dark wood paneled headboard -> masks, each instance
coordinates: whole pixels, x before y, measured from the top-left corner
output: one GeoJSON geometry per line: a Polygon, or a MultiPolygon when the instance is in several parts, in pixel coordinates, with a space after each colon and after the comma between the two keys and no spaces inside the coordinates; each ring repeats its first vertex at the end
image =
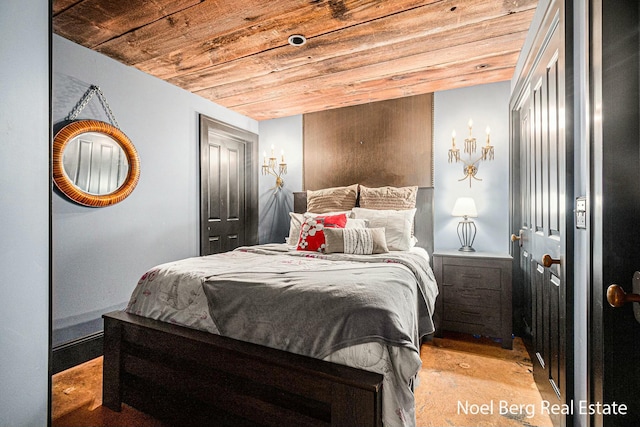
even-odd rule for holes
{"type": "MultiPolygon", "coordinates": [[[[434,248],[434,218],[433,195],[434,191],[433,187],[419,187],[417,195],[416,204],[415,228],[414,232],[418,241],[417,246],[424,248],[432,256],[434,248]]],[[[307,194],[305,190],[301,192],[294,192],[294,212],[299,213],[303,213],[307,211],[307,194]]]]}
{"type": "Polygon", "coordinates": [[[356,183],[370,187],[391,186],[401,187],[417,185],[427,187],[433,186],[433,93],[423,94],[303,114],[303,190],[313,190],[348,185],[356,183]]]}

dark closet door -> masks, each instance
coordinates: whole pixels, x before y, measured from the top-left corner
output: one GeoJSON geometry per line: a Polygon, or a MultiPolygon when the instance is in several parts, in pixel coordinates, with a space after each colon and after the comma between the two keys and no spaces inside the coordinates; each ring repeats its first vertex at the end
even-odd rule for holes
{"type": "MultiPolygon", "coordinates": [[[[521,235],[517,278],[523,285],[522,299],[528,306],[522,309],[523,321],[531,332],[530,352],[534,368],[534,378],[544,400],[560,405],[570,402],[573,386],[571,373],[572,349],[571,335],[573,314],[571,301],[572,289],[572,188],[570,148],[566,112],[567,93],[565,89],[566,73],[564,38],[564,10],[561,2],[555,2],[548,11],[534,49],[529,57],[527,74],[519,81],[512,105],[514,148],[513,162],[519,162],[514,167],[513,183],[518,199],[513,200],[515,233],[521,235]]],[[[556,415],[552,417],[555,426],[571,425],[570,416],[556,415]]]]}
{"type": "Polygon", "coordinates": [[[257,172],[253,171],[252,153],[257,150],[257,136],[247,132],[216,121],[207,117],[201,116],[200,154],[201,196],[201,256],[232,250],[240,246],[257,243],[257,198],[252,196],[257,183],[253,182],[252,175],[257,182],[257,172]]]}
{"type": "Polygon", "coordinates": [[[593,0],[591,4],[591,57],[592,154],[592,219],[593,230],[592,257],[592,295],[590,335],[590,403],[606,405],[611,412],[613,403],[626,405],[626,413],[595,411],[591,421],[591,426],[640,426],[640,324],[634,317],[634,305],[639,309],[638,303],[627,303],[617,309],[609,306],[606,296],[608,287],[616,283],[628,293],[638,292],[640,278],[634,279],[635,272],[640,270],[640,141],[640,7],[637,0],[593,0]]]}

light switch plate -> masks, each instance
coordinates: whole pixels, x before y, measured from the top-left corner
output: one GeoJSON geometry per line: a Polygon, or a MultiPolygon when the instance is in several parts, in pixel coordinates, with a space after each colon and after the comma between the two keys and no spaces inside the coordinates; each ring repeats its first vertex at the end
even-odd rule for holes
{"type": "Polygon", "coordinates": [[[576,229],[587,229],[587,202],[586,197],[579,197],[576,199],[575,212],[575,219],[576,229]]]}

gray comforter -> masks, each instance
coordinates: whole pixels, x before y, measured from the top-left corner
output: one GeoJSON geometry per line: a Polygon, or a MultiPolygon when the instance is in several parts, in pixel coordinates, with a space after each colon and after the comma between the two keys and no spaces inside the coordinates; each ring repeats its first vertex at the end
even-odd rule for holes
{"type": "Polygon", "coordinates": [[[308,252],[282,251],[280,245],[241,248],[237,250],[273,256],[280,269],[258,267],[227,271],[204,278],[203,288],[209,303],[210,315],[222,335],[321,359],[335,351],[348,346],[373,341],[395,346],[407,347],[419,353],[420,338],[434,330],[431,318],[436,292],[433,275],[426,259],[419,254],[408,252],[394,252],[376,255],[317,254],[308,252]]]}

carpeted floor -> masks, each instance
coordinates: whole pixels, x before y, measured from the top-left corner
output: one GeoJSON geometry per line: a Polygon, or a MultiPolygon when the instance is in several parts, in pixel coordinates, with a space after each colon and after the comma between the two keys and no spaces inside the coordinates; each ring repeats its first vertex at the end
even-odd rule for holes
{"type": "MultiPolygon", "coordinates": [[[[416,390],[416,414],[418,427],[440,426],[525,426],[546,427],[552,425],[550,419],[540,411],[542,401],[533,380],[530,360],[522,341],[516,337],[513,350],[501,349],[500,344],[484,338],[478,339],[462,334],[447,334],[443,339],[436,338],[431,342],[422,345],[421,352],[423,366],[419,375],[420,383],[416,390]]],[[[57,374],[53,378],[52,427],[115,427],[163,427],[166,425],[124,404],[123,412],[117,413],[101,406],[102,368],[102,357],[57,374]]]]}

